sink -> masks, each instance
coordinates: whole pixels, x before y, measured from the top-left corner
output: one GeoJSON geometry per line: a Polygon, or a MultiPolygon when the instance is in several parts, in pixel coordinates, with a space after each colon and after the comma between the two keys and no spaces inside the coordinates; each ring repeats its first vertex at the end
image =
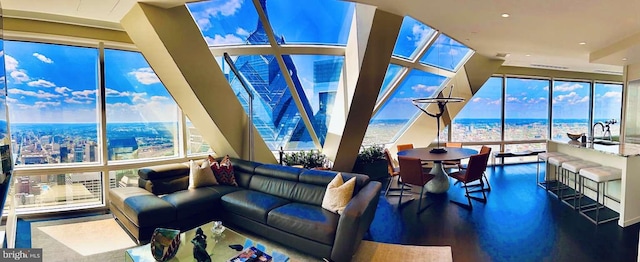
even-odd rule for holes
{"type": "Polygon", "coordinates": [[[606,145],[619,145],[619,142],[617,141],[601,140],[597,140],[593,141],[593,144],[606,145]]]}

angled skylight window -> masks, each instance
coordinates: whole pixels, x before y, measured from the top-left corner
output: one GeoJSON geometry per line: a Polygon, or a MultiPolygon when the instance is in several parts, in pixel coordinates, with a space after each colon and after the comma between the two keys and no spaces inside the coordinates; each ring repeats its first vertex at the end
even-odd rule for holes
{"type": "MultiPolygon", "coordinates": [[[[290,91],[288,87],[284,76],[278,65],[276,57],[272,55],[245,55],[232,58],[237,69],[247,81],[248,87],[254,95],[253,107],[254,111],[254,124],[263,139],[271,150],[276,151],[282,147],[287,150],[315,148],[290,91]]],[[[231,87],[248,114],[249,111],[249,97],[238,79],[229,69],[227,63],[218,58],[223,71],[228,77],[231,87]]],[[[294,82],[300,82],[290,58],[284,60],[288,67],[293,73],[294,82]]],[[[311,105],[308,100],[303,101],[303,106],[310,112],[311,105]]],[[[296,86],[298,93],[303,94],[305,93],[300,86],[296,86]]]]}
{"type": "MultiPolygon", "coordinates": [[[[311,112],[308,114],[318,139],[323,146],[325,140],[332,110],[338,87],[344,61],[344,57],[340,56],[316,55],[293,55],[289,58],[293,60],[293,66],[287,65],[290,70],[295,85],[302,85],[295,88],[298,90],[304,90],[304,94],[300,94],[300,98],[303,103],[310,105],[311,112]]],[[[298,129],[298,133],[307,129],[302,129],[302,122],[298,129]]],[[[300,136],[299,140],[311,141],[311,137],[303,139],[300,136]]],[[[283,56],[286,64],[288,60],[287,55],[283,56]]],[[[294,139],[296,137],[294,132],[294,139]]]]}
{"type": "Polygon", "coordinates": [[[307,0],[303,3],[297,0],[271,0],[273,1],[259,0],[262,6],[276,35],[275,36],[279,44],[309,44],[332,45],[346,45],[352,19],[355,4],[350,2],[333,0],[307,0]]]}
{"type": "Polygon", "coordinates": [[[188,3],[187,6],[204,37],[209,46],[242,45],[252,45],[269,44],[266,32],[261,22],[259,21],[257,12],[252,1],[235,0],[213,0],[209,1],[188,3]]]}
{"type": "Polygon", "coordinates": [[[405,16],[393,51],[393,55],[399,57],[411,60],[414,60],[419,51],[432,37],[435,32],[432,28],[408,16],[405,16]]]}
{"type": "Polygon", "coordinates": [[[400,75],[400,74],[404,68],[401,66],[393,64],[390,64],[386,72],[384,80],[378,96],[377,101],[379,101],[382,97],[396,80],[400,75]]]}
{"type": "Polygon", "coordinates": [[[473,50],[445,35],[441,34],[436,40],[434,44],[430,47],[420,61],[421,63],[456,72],[461,64],[473,53],[473,50]]]}
{"type": "Polygon", "coordinates": [[[412,70],[400,86],[392,93],[390,98],[386,101],[382,107],[371,120],[364,138],[363,144],[382,144],[392,142],[395,137],[418,115],[419,110],[412,103],[412,99],[435,96],[442,87],[447,78],[442,76],[437,75],[418,70],[412,70]]]}

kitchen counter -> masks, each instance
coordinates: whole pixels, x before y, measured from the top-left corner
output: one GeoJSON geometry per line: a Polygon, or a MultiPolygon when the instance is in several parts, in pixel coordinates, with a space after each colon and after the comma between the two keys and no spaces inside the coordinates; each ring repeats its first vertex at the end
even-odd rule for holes
{"type": "Polygon", "coordinates": [[[585,145],[577,141],[565,140],[553,140],[552,142],[560,144],[565,144],[574,147],[597,151],[602,153],[618,155],[618,156],[625,157],[640,156],[640,144],[623,143],[613,144],[601,144],[604,143],[612,143],[606,140],[601,140],[600,143],[595,143],[587,142],[585,145]]]}
{"type": "MultiPolygon", "coordinates": [[[[547,140],[547,152],[560,152],[586,160],[598,163],[604,166],[609,166],[621,169],[622,173],[622,180],[608,182],[606,190],[607,196],[619,200],[619,203],[605,197],[605,205],[620,214],[619,225],[625,227],[640,222],[640,189],[640,175],[636,173],[640,168],[640,145],[634,144],[624,143],[616,145],[606,145],[589,143],[585,144],[568,140],[547,140]]],[[[590,181],[586,181],[586,188],[584,194],[592,199],[596,199],[595,190],[595,184],[590,181]]],[[[547,179],[551,180],[555,179],[555,169],[551,166],[547,166],[547,179]]],[[[568,186],[573,186],[573,181],[570,181],[568,186]]]]}

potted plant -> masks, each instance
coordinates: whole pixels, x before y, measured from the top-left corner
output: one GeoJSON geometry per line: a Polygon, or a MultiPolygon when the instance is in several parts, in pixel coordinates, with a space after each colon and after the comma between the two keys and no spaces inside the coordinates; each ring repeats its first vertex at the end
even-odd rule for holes
{"type": "Polygon", "coordinates": [[[301,167],[309,169],[318,168],[322,168],[327,161],[327,157],[318,150],[312,150],[308,151],[300,151],[285,153],[283,156],[283,163],[288,166],[294,166],[301,167]]]}
{"type": "Polygon", "coordinates": [[[353,172],[358,173],[365,174],[369,176],[373,180],[381,180],[388,177],[388,173],[387,162],[385,155],[383,146],[374,144],[374,145],[366,147],[362,147],[357,157],[353,170],[353,172]]]}

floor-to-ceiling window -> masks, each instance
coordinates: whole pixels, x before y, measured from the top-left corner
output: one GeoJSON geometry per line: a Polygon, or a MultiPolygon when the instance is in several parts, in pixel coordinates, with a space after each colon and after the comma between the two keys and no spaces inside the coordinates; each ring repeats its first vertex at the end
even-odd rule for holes
{"type": "Polygon", "coordinates": [[[137,186],[137,168],[168,161],[179,162],[185,161],[187,156],[213,152],[203,142],[190,154],[182,149],[195,130],[180,140],[179,131],[183,124],[180,110],[140,53],[87,46],[78,46],[15,41],[5,41],[5,64],[8,76],[6,80],[11,140],[13,151],[12,160],[16,163],[15,195],[18,213],[43,212],[56,210],[85,208],[105,205],[105,188],[124,186],[137,186]],[[100,75],[104,75],[104,87],[98,80],[100,75]],[[104,52],[104,61],[100,64],[100,52],[104,52]]]}
{"type": "Polygon", "coordinates": [[[458,113],[453,121],[452,132],[451,137],[452,141],[466,142],[477,141],[501,141],[502,111],[502,79],[497,77],[491,77],[472,98],[467,101],[463,109],[458,113]]]}
{"type": "Polygon", "coordinates": [[[586,82],[553,80],[552,99],[552,114],[551,139],[561,139],[566,137],[566,133],[588,134],[589,130],[590,100],[590,83],[586,82]]]}
{"type": "MultiPolygon", "coordinates": [[[[593,123],[601,122],[609,125],[609,130],[611,135],[611,139],[618,140],[620,135],[620,128],[622,101],[622,85],[613,83],[604,83],[596,82],[594,86],[594,95],[593,118],[593,123]]],[[[601,136],[599,132],[595,132],[594,136],[601,136]]],[[[607,140],[609,137],[605,137],[607,140]]]]}

